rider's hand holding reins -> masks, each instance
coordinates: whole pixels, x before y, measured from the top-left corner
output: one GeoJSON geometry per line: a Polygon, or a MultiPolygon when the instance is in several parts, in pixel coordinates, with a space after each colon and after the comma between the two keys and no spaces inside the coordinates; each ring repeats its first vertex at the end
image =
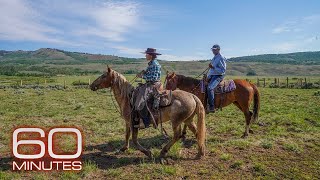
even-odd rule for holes
{"type": "Polygon", "coordinates": [[[139,77],[137,78],[142,78],[142,77],[145,72],[145,70],[143,70],[135,76],[139,77]]]}
{"type": "Polygon", "coordinates": [[[209,65],[210,68],[214,68],[210,62],[209,65]]]}

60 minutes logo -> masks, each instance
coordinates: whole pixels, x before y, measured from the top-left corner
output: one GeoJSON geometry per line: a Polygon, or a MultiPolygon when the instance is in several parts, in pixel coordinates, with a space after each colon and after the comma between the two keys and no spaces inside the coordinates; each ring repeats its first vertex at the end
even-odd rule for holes
{"type": "Polygon", "coordinates": [[[14,130],[12,136],[12,153],[14,157],[12,164],[12,170],[15,171],[23,170],[24,171],[48,171],[55,170],[78,171],[82,169],[82,163],[80,157],[82,153],[83,147],[83,139],[81,131],[76,127],[58,127],[52,128],[48,131],[44,131],[42,128],[36,127],[22,127],[14,130]],[[64,154],[56,154],[53,149],[58,149],[54,143],[55,142],[63,141],[63,139],[57,139],[54,135],[59,133],[69,135],[71,134],[76,135],[77,149],[73,152],[68,152],[64,154]],[[33,154],[22,154],[18,149],[26,148],[31,147],[29,146],[33,147],[33,154]],[[22,137],[23,133],[25,135],[29,135],[29,139],[22,137]],[[31,140],[31,135],[37,135],[37,137],[32,137],[31,140]]]}

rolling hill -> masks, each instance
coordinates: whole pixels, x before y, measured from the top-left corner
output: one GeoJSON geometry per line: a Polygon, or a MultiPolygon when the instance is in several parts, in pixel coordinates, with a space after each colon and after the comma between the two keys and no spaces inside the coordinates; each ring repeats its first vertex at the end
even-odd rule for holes
{"type": "MultiPolygon", "coordinates": [[[[57,49],[47,48],[42,48],[35,51],[24,51],[20,50],[16,51],[10,51],[0,50],[0,75],[31,75],[38,76],[47,75],[49,76],[61,74],[70,75],[97,74],[104,70],[105,66],[108,64],[121,73],[132,74],[137,73],[146,67],[146,63],[144,59],[128,58],[110,55],[94,54],[75,52],[71,52],[57,49]]],[[[228,75],[239,76],[247,75],[249,74],[263,76],[278,75],[287,76],[285,75],[308,76],[316,76],[320,75],[320,51],[316,52],[301,52],[285,54],[269,54],[231,58],[228,60],[228,75]]],[[[195,75],[201,73],[207,66],[209,60],[202,60],[200,61],[161,61],[161,63],[163,70],[176,71],[177,73],[189,75],[195,75]]]]}

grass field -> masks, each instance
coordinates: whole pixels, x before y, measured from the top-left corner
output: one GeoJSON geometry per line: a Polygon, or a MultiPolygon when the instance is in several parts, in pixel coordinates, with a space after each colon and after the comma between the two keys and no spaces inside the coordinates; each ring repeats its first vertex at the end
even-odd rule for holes
{"type": "MultiPolygon", "coordinates": [[[[320,179],[320,94],[318,89],[281,89],[259,88],[261,95],[261,110],[258,122],[251,127],[255,131],[246,139],[240,138],[244,130],[244,116],[233,104],[216,113],[206,116],[207,132],[207,156],[201,160],[194,160],[197,150],[194,136],[188,131],[187,142],[182,144],[181,140],[171,148],[168,159],[169,164],[165,165],[159,164],[154,159],[150,160],[132,146],[127,152],[120,154],[114,152],[124,144],[124,120],[120,118],[114,107],[108,90],[93,92],[88,89],[75,89],[70,87],[64,90],[36,89],[0,89],[0,179],[102,179],[239,179],[320,179]],[[76,125],[83,129],[85,136],[85,149],[83,157],[84,164],[82,172],[63,172],[59,171],[50,173],[38,172],[11,172],[10,141],[13,128],[21,125],[30,125],[48,128],[59,125],[76,125]]],[[[159,131],[151,128],[139,132],[140,142],[143,146],[150,148],[155,156],[159,155],[160,150],[166,142],[159,131]]],[[[73,81],[81,80],[76,76],[53,78],[53,84],[61,84],[66,80],[69,86],[73,81]]],[[[19,82],[20,77],[6,77],[7,83],[19,82]]],[[[41,80],[25,78],[24,82],[31,82],[41,80]]],[[[80,78],[94,80],[94,76],[80,78]]],[[[170,125],[166,123],[165,128],[169,130],[170,125]]]]}

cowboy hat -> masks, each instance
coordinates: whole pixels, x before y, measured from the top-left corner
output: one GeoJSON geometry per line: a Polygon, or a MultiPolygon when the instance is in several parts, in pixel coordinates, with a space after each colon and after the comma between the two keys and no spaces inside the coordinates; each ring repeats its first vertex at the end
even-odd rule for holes
{"type": "Polygon", "coordinates": [[[155,48],[146,48],[148,49],[144,52],[141,53],[145,54],[149,54],[162,55],[159,53],[157,53],[155,48]]]}

